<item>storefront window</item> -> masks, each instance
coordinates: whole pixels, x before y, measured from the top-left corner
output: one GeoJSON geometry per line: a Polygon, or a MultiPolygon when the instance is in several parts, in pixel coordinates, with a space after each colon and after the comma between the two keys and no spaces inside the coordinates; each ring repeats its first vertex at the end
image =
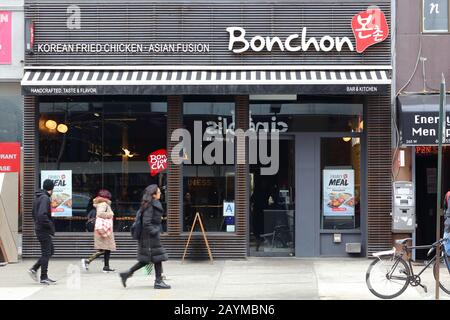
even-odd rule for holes
{"type": "Polygon", "coordinates": [[[225,138],[226,130],[234,128],[234,102],[184,102],[184,125],[191,135],[191,145],[190,160],[188,156],[183,166],[183,231],[190,231],[196,212],[200,214],[207,232],[234,232],[234,216],[224,216],[224,205],[234,202],[235,164],[227,164],[225,138]],[[194,159],[194,145],[201,145],[202,154],[210,154],[215,158],[213,163],[207,163],[203,156],[199,159],[194,159]],[[221,150],[223,155],[218,151],[210,153],[207,148],[214,142],[222,142],[221,150]],[[214,129],[220,134],[212,136],[207,133],[214,129]],[[199,124],[200,131],[195,133],[194,128],[195,122],[199,124]],[[204,138],[205,141],[197,141],[196,137],[204,138]]]}
{"type": "Polygon", "coordinates": [[[263,102],[259,103],[253,102],[250,105],[250,126],[254,128],[258,131],[263,128],[267,128],[271,130],[276,129],[281,133],[286,132],[329,132],[358,131],[359,119],[363,113],[363,105],[360,101],[352,99],[330,98],[325,101],[314,102],[314,98],[310,101],[302,97],[302,101],[282,102],[263,102]]]}
{"type": "MultiPolygon", "coordinates": [[[[23,97],[20,91],[20,84],[16,84],[2,83],[0,86],[0,138],[0,142],[15,142],[22,143],[23,125],[23,97]]],[[[22,205],[20,205],[18,221],[19,221],[19,231],[22,231],[22,205]]]]}
{"type": "Polygon", "coordinates": [[[41,101],[40,106],[39,129],[39,169],[47,171],[71,170],[72,200],[61,204],[62,208],[69,209],[63,217],[55,214],[57,232],[84,232],[89,203],[99,190],[104,188],[109,190],[113,196],[112,207],[115,213],[114,228],[116,232],[128,231],[139,205],[142,192],[147,185],[157,183],[164,191],[166,183],[166,172],[160,172],[152,177],[147,159],[151,152],[166,148],[166,103],[161,99],[134,99],[128,96],[120,98],[76,99],[67,99],[63,101],[41,101]]]}
{"type": "MultiPolygon", "coordinates": [[[[9,92],[5,92],[6,90],[0,91],[0,112],[1,116],[0,121],[0,142],[22,142],[22,132],[23,124],[22,126],[23,112],[23,98],[20,93],[20,87],[11,86],[13,93],[9,92]],[[17,89],[17,95],[14,95],[14,90],[17,89]]],[[[5,87],[9,87],[6,84],[5,87]]]]}
{"type": "Polygon", "coordinates": [[[361,139],[348,137],[335,137],[331,138],[321,138],[321,225],[322,229],[356,229],[360,227],[361,213],[360,197],[361,191],[360,179],[361,175],[361,163],[360,159],[361,145],[361,139]]]}

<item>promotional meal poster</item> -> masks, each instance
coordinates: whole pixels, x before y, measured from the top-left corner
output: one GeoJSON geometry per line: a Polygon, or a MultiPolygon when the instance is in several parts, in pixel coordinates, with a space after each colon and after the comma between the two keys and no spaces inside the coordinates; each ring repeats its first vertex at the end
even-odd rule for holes
{"type": "Polygon", "coordinates": [[[46,179],[51,179],[54,183],[54,188],[53,193],[51,199],[51,208],[53,217],[72,217],[72,170],[56,170],[54,171],[41,171],[41,187],[46,179]]]}
{"type": "Polygon", "coordinates": [[[348,169],[336,169],[328,170],[323,170],[323,206],[324,216],[354,216],[355,210],[355,198],[354,175],[354,170],[348,169]]]}

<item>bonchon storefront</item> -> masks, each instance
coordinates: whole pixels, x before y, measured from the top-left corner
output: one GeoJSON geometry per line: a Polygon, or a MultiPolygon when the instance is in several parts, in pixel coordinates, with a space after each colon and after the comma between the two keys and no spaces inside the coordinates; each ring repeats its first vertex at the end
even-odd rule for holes
{"type": "MultiPolygon", "coordinates": [[[[113,193],[114,225],[118,246],[117,256],[135,256],[135,244],[128,232],[139,204],[142,190],[151,183],[160,184],[168,217],[162,240],[173,258],[181,257],[196,214],[200,213],[214,258],[244,258],[248,256],[365,256],[374,251],[391,247],[390,212],[391,198],[391,108],[390,97],[391,75],[391,1],[255,1],[174,1],[163,3],[155,1],[70,1],[26,0],[27,43],[26,66],[22,86],[25,101],[24,134],[24,257],[38,255],[39,247],[34,236],[31,215],[33,192],[46,176],[62,182],[52,200],[56,229],[56,256],[75,257],[90,253],[93,239],[85,226],[89,201],[101,187],[113,193]]],[[[197,228],[188,252],[191,257],[208,256],[201,234],[197,228]]]]}

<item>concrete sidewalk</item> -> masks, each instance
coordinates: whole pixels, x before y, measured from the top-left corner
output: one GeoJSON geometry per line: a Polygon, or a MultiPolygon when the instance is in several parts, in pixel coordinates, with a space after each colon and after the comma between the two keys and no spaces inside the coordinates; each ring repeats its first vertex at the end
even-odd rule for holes
{"type": "MultiPolygon", "coordinates": [[[[178,260],[171,260],[164,264],[164,272],[167,277],[167,283],[173,286],[171,290],[153,290],[154,275],[145,275],[143,270],[138,271],[129,281],[126,289],[122,287],[118,273],[130,267],[135,261],[131,259],[113,259],[110,264],[118,272],[107,274],[102,273],[102,260],[92,263],[88,272],[81,271],[79,259],[54,259],[50,262],[49,275],[59,282],[55,286],[43,286],[32,281],[26,271],[35,261],[29,259],[0,268],[0,299],[85,299],[89,300],[102,299],[153,299],[193,300],[200,299],[210,300],[269,299],[277,300],[308,299],[358,299],[378,299],[368,291],[365,282],[365,273],[371,260],[365,259],[320,258],[314,259],[282,258],[250,258],[246,260],[217,260],[212,264],[207,261],[203,262],[187,261],[183,264],[178,260]]],[[[409,288],[397,299],[434,299],[434,282],[431,268],[424,273],[423,283],[429,287],[427,295],[421,288],[409,288]]],[[[441,299],[449,299],[442,290],[441,299]]]]}

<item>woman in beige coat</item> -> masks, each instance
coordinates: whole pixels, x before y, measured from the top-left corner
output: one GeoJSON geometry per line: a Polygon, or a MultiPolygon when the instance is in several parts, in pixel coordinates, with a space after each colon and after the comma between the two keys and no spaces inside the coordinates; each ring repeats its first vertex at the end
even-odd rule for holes
{"type": "Polygon", "coordinates": [[[114,214],[111,208],[111,194],[106,188],[99,191],[97,197],[93,201],[93,205],[96,211],[96,220],[103,219],[105,229],[97,229],[98,223],[96,223],[96,227],[94,231],[94,246],[97,251],[90,258],[81,260],[82,266],[86,272],[87,271],[90,263],[97,258],[103,255],[104,257],[104,265],[103,272],[107,273],[116,271],[110,267],[109,264],[110,255],[111,251],[115,251],[116,247],[113,230],[112,230],[114,214]]]}

